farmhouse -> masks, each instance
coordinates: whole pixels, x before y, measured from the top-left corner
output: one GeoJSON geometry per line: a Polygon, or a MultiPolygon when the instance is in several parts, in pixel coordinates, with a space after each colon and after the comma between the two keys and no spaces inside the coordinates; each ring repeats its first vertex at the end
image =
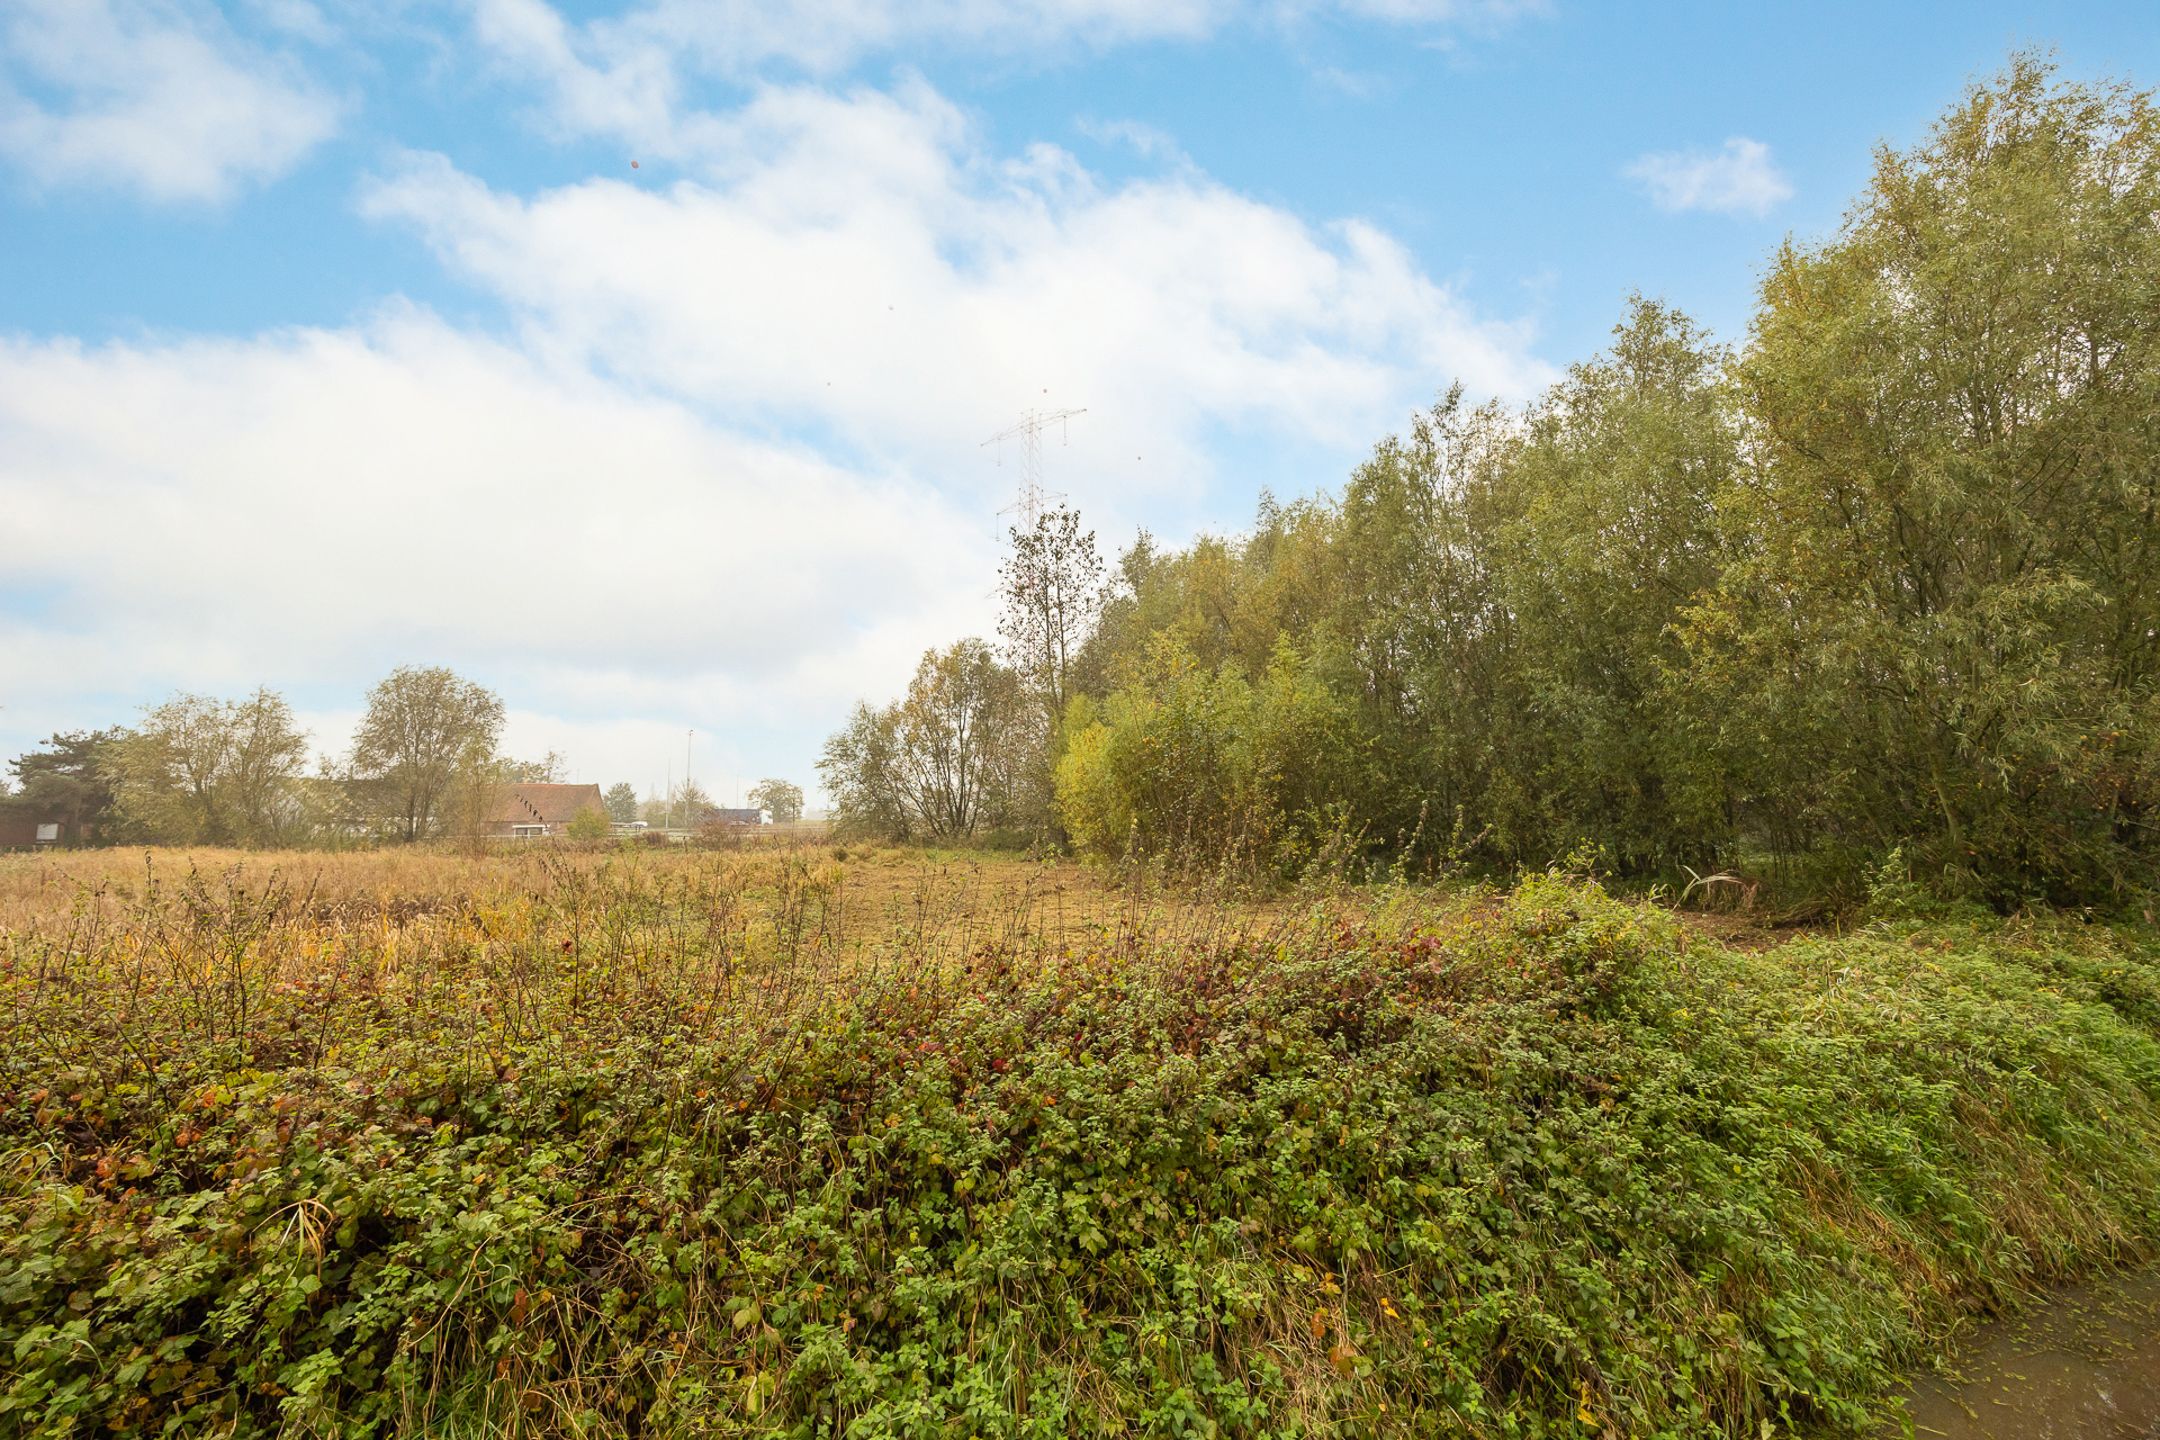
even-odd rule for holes
{"type": "Polygon", "coordinates": [[[485,835],[513,838],[540,838],[564,834],[573,819],[588,811],[606,814],[600,785],[596,784],[519,783],[502,786],[483,826],[485,835]]]}

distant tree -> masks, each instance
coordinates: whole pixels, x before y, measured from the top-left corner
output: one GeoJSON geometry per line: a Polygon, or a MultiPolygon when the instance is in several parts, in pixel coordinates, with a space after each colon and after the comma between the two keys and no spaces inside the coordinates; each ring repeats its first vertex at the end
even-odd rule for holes
{"type": "Polygon", "coordinates": [[[567,767],[564,757],[557,751],[550,750],[539,760],[503,760],[500,769],[501,782],[508,784],[536,784],[561,783],[567,767]]]}
{"type": "Polygon", "coordinates": [[[801,819],[803,808],[803,792],[799,786],[782,779],[768,778],[760,781],[749,790],[747,797],[750,805],[769,811],[775,823],[790,823],[801,819]]]}
{"type": "Polygon", "coordinates": [[[11,765],[19,791],[5,803],[18,813],[61,821],[70,839],[82,838],[108,822],[114,805],[115,748],[126,732],[114,729],[55,733],[37,749],[19,755],[11,765]]]}
{"type": "Polygon", "coordinates": [[[275,692],[261,687],[252,695],[227,706],[231,745],[224,785],[239,837],[253,844],[289,839],[303,811],[297,791],[309,756],[308,734],[299,729],[288,702],[275,692]]]}
{"type": "Polygon", "coordinates": [[[308,756],[308,742],[283,698],[265,688],[237,702],[183,692],[146,711],[141,725],[113,746],[117,805],[133,838],[163,843],[265,844],[289,837],[302,808],[297,790],[308,756]]]}
{"type": "Polygon", "coordinates": [[[226,843],[230,829],[218,783],[230,750],[231,736],[222,701],[184,691],[145,711],[143,721],[115,749],[118,808],[130,838],[167,844],[226,843]]]}
{"type": "Polygon", "coordinates": [[[612,833],[611,823],[607,812],[598,808],[588,807],[574,816],[565,828],[568,837],[575,840],[588,841],[607,839],[612,833]]]}
{"type": "Polygon", "coordinates": [[[627,782],[618,782],[607,789],[604,797],[607,813],[612,821],[619,824],[630,824],[639,819],[639,801],[634,787],[627,782]]]}
{"type": "Polygon", "coordinates": [[[841,833],[895,839],[966,839],[984,828],[1012,824],[1024,766],[1038,753],[1029,741],[1029,708],[1017,676],[978,638],[924,654],[904,700],[881,711],[859,705],[847,726],[828,741],[819,764],[841,833]]]}
{"type": "Polygon", "coordinates": [[[844,727],[828,739],[817,765],[831,803],[835,831],[843,837],[904,841],[914,837],[914,824],[903,790],[899,767],[898,706],[879,708],[858,702],[844,727]]]}
{"type": "Polygon", "coordinates": [[[687,780],[676,784],[671,800],[671,810],[679,826],[695,829],[711,818],[718,807],[708,793],[693,781],[687,780]]]}
{"type": "Polygon", "coordinates": [[[441,822],[443,809],[455,786],[481,773],[493,759],[504,721],[503,702],[493,693],[443,667],[400,667],[370,690],[366,712],[355,738],[352,766],[356,777],[373,791],[383,812],[408,841],[424,837],[441,822]]]}
{"type": "Polygon", "coordinates": [[[1093,531],[1083,531],[1077,511],[1060,505],[1041,514],[1029,530],[1011,529],[1012,551],[1000,569],[1003,609],[998,627],[1014,669],[1041,711],[1046,728],[1056,726],[1070,697],[1069,681],[1075,661],[1093,626],[1099,608],[1103,569],[1093,531]]]}
{"type": "Polygon", "coordinates": [[[708,792],[693,782],[677,782],[667,794],[648,795],[638,806],[638,817],[653,827],[695,828],[710,818],[716,807],[708,792]]]}

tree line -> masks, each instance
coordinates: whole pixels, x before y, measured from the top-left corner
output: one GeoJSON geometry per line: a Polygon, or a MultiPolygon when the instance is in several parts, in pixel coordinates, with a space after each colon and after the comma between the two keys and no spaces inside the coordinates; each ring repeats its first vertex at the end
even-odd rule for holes
{"type": "MultiPolygon", "coordinates": [[[[183,692],[150,707],[133,726],[57,734],[11,763],[16,788],[0,791],[0,809],[64,825],[69,842],[265,846],[372,840],[412,841],[484,831],[506,785],[562,779],[560,755],[520,761],[501,752],[505,707],[497,694],[442,667],[400,667],[373,687],[346,755],[312,762],[313,748],[285,698],[265,687],[236,700],[183,692]]],[[[582,834],[605,837],[613,823],[702,825],[720,808],[687,780],[667,795],[641,798],[628,782],[610,786],[582,834]]],[[[802,791],[788,781],[767,778],[750,791],[750,801],[782,821],[801,818],[802,791]]]]}
{"type": "Polygon", "coordinates": [[[2160,125],[2149,93],[2064,81],[2040,58],[2017,56],[2002,75],[1970,89],[1913,149],[1878,151],[1872,179],[1835,235],[1771,255],[1744,343],[1727,348],[1674,308],[1636,297],[1610,345],[1527,406],[1470,405],[1457,388],[1374,451],[1339,491],[1283,504],[1264,496],[1250,530],[1165,549],[1143,533],[1102,582],[1092,535],[1065,509],[1012,536],[1000,648],[975,639],[927,656],[903,700],[857,710],[822,765],[843,827],[933,839],[1011,828],[1102,854],[1297,870],[1328,857],[1540,866],[1589,846],[1617,870],[1684,883],[1716,871],[1834,893],[1891,864],[1994,903],[2119,901],[2160,881],[2160,125]]]}

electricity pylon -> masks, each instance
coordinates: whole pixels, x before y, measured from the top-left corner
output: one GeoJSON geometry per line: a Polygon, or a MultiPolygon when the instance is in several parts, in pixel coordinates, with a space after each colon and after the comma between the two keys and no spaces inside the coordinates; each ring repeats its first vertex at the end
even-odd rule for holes
{"type": "Polygon", "coordinates": [[[1061,444],[1065,442],[1069,419],[1087,412],[1084,407],[1050,411],[1029,409],[1019,422],[982,442],[983,446],[999,445],[999,463],[1002,464],[1002,443],[1010,439],[1020,440],[1022,456],[1022,475],[1017,501],[1001,513],[1018,513],[1021,534],[1031,533],[1044,509],[1047,496],[1043,488],[1042,437],[1044,430],[1053,425],[1058,426],[1061,444]]]}

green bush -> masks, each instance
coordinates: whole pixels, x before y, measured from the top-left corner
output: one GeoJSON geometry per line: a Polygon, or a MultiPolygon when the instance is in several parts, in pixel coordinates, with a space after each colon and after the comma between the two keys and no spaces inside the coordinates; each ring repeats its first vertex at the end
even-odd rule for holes
{"type": "Polygon", "coordinates": [[[1408,894],[1372,919],[1320,909],[1262,934],[1153,944],[1129,931],[1063,952],[987,943],[952,965],[894,956],[840,975],[803,972],[785,925],[721,953],[692,904],[604,876],[400,929],[313,930],[246,897],[142,920],[185,965],[143,972],[129,943],[6,939],[0,1097],[8,1154],[0,1234],[0,1429],[16,1434],[1149,1435],[1760,1433],[1764,1425],[1857,1428],[1957,1315],[2145,1247],[2160,1229],[2160,958],[2150,935],[2032,922],[1932,930],[1908,922],[1748,957],[1695,942],[1668,917],[1557,876],[1456,906],[1408,894]]]}

